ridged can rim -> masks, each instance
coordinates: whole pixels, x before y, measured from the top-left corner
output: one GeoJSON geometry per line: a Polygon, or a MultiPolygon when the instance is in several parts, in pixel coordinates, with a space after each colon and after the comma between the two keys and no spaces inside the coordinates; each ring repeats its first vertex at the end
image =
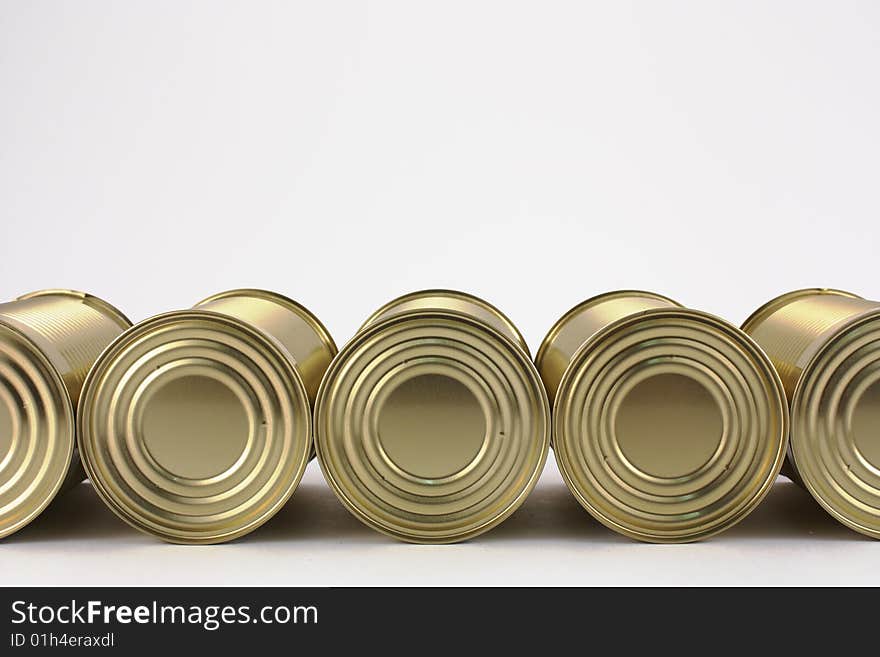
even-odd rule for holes
{"type": "MultiPolygon", "coordinates": [[[[40,434],[39,442],[56,451],[50,463],[39,471],[31,484],[41,493],[23,506],[26,510],[15,523],[0,529],[0,537],[11,535],[31,522],[47,508],[64,487],[73,466],[76,444],[76,410],[72,393],[65,378],[66,372],[59,370],[59,366],[67,361],[57,345],[23,320],[14,317],[0,317],[0,324],[17,341],[12,349],[36,368],[25,375],[31,386],[42,392],[27,407],[37,412],[31,420],[36,423],[31,433],[40,434]],[[55,432],[47,433],[47,428],[57,423],[55,432]],[[45,467],[57,472],[47,477],[45,467]],[[41,399],[50,399],[50,405],[43,405],[41,399]]],[[[75,301],[92,308],[125,331],[131,324],[127,317],[109,302],[88,293],[71,289],[51,288],[38,290],[13,298],[12,304],[33,299],[55,298],[75,301]]],[[[18,390],[20,397],[27,397],[29,393],[18,390]]]]}
{"type": "MultiPolygon", "coordinates": [[[[168,542],[182,544],[210,544],[230,541],[245,535],[267,522],[284,506],[296,489],[305,471],[311,453],[312,439],[312,418],[307,394],[299,372],[289,353],[276,339],[245,321],[236,317],[212,310],[193,308],[162,313],[144,320],[119,336],[106,348],[87,375],[77,413],[77,427],[78,445],[85,469],[97,492],[112,511],[125,522],[137,530],[168,542]],[[97,466],[92,443],[92,432],[89,423],[100,385],[117,359],[155,332],[178,326],[183,327],[188,323],[209,327],[209,331],[216,331],[224,327],[237,332],[246,345],[261,351],[278,370],[279,380],[289,385],[295,418],[293,448],[298,453],[291,461],[294,474],[279,486],[280,491],[262,502],[263,508],[241,522],[232,524],[227,528],[199,533],[193,528],[176,531],[151,524],[137,503],[119,500],[116,489],[122,480],[97,466]]],[[[253,503],[252,498],[239,506],[253,503]]]]}
{"type": "Polygon", "coordinates": [[[42,349],[16,322],[0,317],[0,325],[22,342],[17,351],[32,363],[38,365],[39,380],[29,376],[30,384],[44,391],[52,402],[52,407],[43,410],[62,425],[53,435],[53,440],[57,443],[59,439],[65,443],[57,458],[53,460],[53,466],[57,471],[56,475],[46,481],[49,485],[44,487],[45,494],[29,504],[25,513],[16,523],[0,528],[0,538],[4,538],[13,534],[28,525],[45,510],[58,494],[62,488],[72,462],[76,441],[75,410],[70,393],[61,374],[42,349]]]}
{"type": "Polygon", "coordinates": [[[853,299],[864,299],[859,296],[843,290],[832,288],[818,288],[803,288],[787,292],[777,296],[767,302],[754,311],[741,325],[742,330],[749,333],[768,317],[783,307],[798,299],[818,295],[824,295],[841,296],[853,299]]]}
{"type": "Polygon", "coordinates": [[[347,509],[364,524],[379,532],[405,542],[427,544],[442,544],[468,540],[484,533],[500,524],[518,508],[535,487],[545,465],[550,443],[551,417],[545,389],[536,370],[527,353],[507,336],[491,326],[467,314],[451,310],[415,310],[402,312],[368,324],[345,344],[331,363],[319,388],[314,415],[317,456],[322,472],[328,484],[347,509]],[[462,531],[454,531],[433,535],[417,535],[376,519],[358,498],[357,493],[351,491],[333,469],[325,432],[326,416],[330,411],[332,388],[345,368],[349,366],[348,361],[387,335],[405,325],[423,325],[435,328],[440,322],[492,342],[499,351],[507,352],[521,373],[522,379],[536,397],[529,413],[542,428],[537,436],[539,457],[529,464],[527,480],[517,493],[508,499],[502,512],[492,514],[476,525],[462,531]]]}
{"type": "MultiPolygon", "coordinates": [[[[561,379],[553,408],[554,450],[560,472],[569,488],[584,508],[603,524],[621,534],[641,541],[659,543],[676,543],[703,540],[727,530],[745,518],[769,492],[783,464],[787,449],[789,420],[788,407],[781,379],[767,356],[753,339],[734,325],[710,313],[685,307],[648,309],[610,323],[588,339],[575,354],[561,379]],[[582,486],[578,482],[590,467],[589,462],[580,465],[567,454],[567,412],[588,363],[613,348],[620,335],[633,328],[649,328],[653,323],[685,320],[705,327],[730,347],[741,350],[743,359],[754,368],[756,396],[761,397],[760,390],[767,392],[768,434],[757,439],[759,449],[761,440],[769,439],[772,457],[768,465],[755,472],[750,485],[741,485],[738,479],[730,489],[734,493],[742,491],[738,502],[725,511],[714,524],[697,523],[680,531],[665,531],[648,529],[648,522],[639,528],[631,519],[623,520],[623,515],[600,508],[600,502],[616,499],[606,490],[582,486]]],[[[651,343],[653,347],[662,346],[662,341],[655,338],[651,343]]],[[[723,474],[733,467],[732,462],[719,471],[723,474]]],[[[604,408],[608,403],[607,399],[602,402],[604,408]]],[[[633,485],[627,479],[626,486],[633,485]]]]}

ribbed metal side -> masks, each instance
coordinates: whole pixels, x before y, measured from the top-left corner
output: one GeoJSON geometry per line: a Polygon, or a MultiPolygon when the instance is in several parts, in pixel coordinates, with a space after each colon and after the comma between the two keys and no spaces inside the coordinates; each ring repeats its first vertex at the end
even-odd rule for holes
{"type": "Polygon", "coordinates": [[[68,290],[43,290],[0,305],[0,396],[3,401],[0,413],[4,427],[2,438],[7,453],[0,470],[0,536],[17,531],[38,515],[58,493],[82,481],[84,474],[76,448],[75,411],[87,373],[104,348],[130,325],[127,319],[109,304],[84,293],[68,290]]]}
{"type": "Polygon", "coordinates": [[[102,350],[126,328],[120,325],[120,317],[111,315],[98,306],[89,304],[86,296],[48,294],[23,299],[0,305],[0,317],[4,317],[25,325],[34,335],[29,336],[37,342],[50,344],[63,359],[64,363],[54,362],[51,351],[47,354],[64,379],[74,405],[78,402],[83,383],[90,368],[102,350]]]}
{"type": "Polygon", "coordinates": [[[747,321],[743,328],[768,354],[783,382],[787,397],[791,401],[797,383],[805,366],[823,343],[834,334],[836,328],[849,319],[864,312],[880,308],[880,304],[832,290],[807,290],[800,293],[792,293],[787,303],[784,297],[765,306],[766,312],[759,311],[747,321]]]}

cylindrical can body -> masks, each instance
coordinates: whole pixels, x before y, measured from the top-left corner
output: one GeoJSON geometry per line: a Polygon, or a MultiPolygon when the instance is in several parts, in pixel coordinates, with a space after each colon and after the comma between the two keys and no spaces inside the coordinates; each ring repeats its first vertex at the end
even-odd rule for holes
{"type": "Polygon", "coordinates": [[[849,293],[833,289],[813,288],[784,294],[760,307],[742,326],[768,354],[780,375],[789,401],[792,422],[789,453],[785,474],[804,487],[836,518],[844,524],[873,538],[880,538],[880,302],[866,300],[849,293]]]}
{"type": "Polygon", "coordinates": [[[314,403],[321,380],[337,350],[335,343],[327,330],[312,313],[298,303],[279,295],[259,290],[234,290],[209,297],[197,304],[194,308],[227,314],[247,322],[277,340],[290,354],[298,369],[310,401],[314,403]]]}
{"type": "Polygon", "coordinates": [[[510,339],[529,354],[528,344],[512,321],[498,309],[484,300],[469,294],[451,290],[438,289],[414,292],[395,299],[384,305],[372,314],[362,325],[361,330],[387,318],[406,313],[420,311],[429,312],[446,311],[458,313],[484,323],[510,339]]]}
{"type": "Polygon", "coordinates": [[[131,324],[128,319],[108,303],[85,293],[68,290],[46,290],[27,295],[0,305],[0,460],[0,537],[16,531],[39,514],[57,493],[82,481],[84,474],[75,447],[75,409],[87,372],[102,350],[131,324]]]}
{"type": "Polygon", "coordinates": [[[536,357],[536,362],[542,379],[546,385],[551,404],[564,373],[575,354],[589,337],[616,321],[644,311],[659,308],[680,308],[680,304],[668,298],[648,292],[628,290],[601,295],[577,306],[564,315],[549,332],[542,344],[536,357]]]}
{"type": "Polygon", "coordinates": [[[517,508],[533,488],[543,468],[549,444],[549,403],[519,332],[503,314],[485,301],[460,292],[429,290],[398,298],[374,313],[333,362],[322,383],[315,411],[317,452],[325,478],[347,508],[368,526],[402,540],[421,543],[447,543],[474,537],[499,524],[517,508]]]}
{"type": "Polygon", "coordinates": [[[169,312],[139,323],[114,342],[96,363],[86,382],[80,406],[80,444],[85,467],[103,500],[124,520],[136,528],[172,543],[215,543],[231,540],[252,531],[279,510],[297,487],[313,449],[311,410],[318,383],[337,350],[327,331],[310,312],[290,299],[270,292],[246,289],[221,293],[204,300],[189,310],[169,312]]]}
{"type": "Polygon", "coordinates": [[[570,310],[551,328],[535,360],[553,402],[553,449],[563,477],[578,501],[601,522],[624,535],[651,542],[681,542],[701,539],[727,529],[747,515],[765,496],[779,471],[785,453],[788,417],[782,385],[767,356],[744,332],[717,317],[684,307],[669,299],[649,292],[623,291],[593,297],[570,310]]]}

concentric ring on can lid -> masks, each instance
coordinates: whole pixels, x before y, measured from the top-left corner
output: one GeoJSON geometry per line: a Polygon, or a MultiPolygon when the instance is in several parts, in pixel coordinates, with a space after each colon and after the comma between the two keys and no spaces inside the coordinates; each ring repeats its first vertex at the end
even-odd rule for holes
{"type": "Polygon", "coordinates": [[[805,366],[796,385],[792,401],[792,422],[791,449],[797,472],[806,487],[826,510],[848,527],[874,538],[880,538],[880,310],[871,310],[844,322],[819,348],[805,366]]]}
{"type": "Polygon", "coordinates": [[[0,319],[0,538],[12,534],[35,518],[52,500],[61,488],[71,463],[75,441],[75,416],[70,396],[61,376],[42,351],[11,319],[0,319]]]}
{"type": "Polygon", "coordinates": [[[277,292],[254,288],[240,288],[217,293],[198,302],[193,308],[209,310],[240,317],[246,321],[252,321],[261,329],[268,332],[287,350],[295,362],[311,403],[315,400],[324,369],[318,363],[329,363],[339,350],[329,332],[316,315],[303,305],[292,299],[277,292]],[[302,335],[302,328],[298,322],[291,322],[289,316],[280,317],[261,308],[259,302],[266,302],[296,316],[310,329],[308,335],[302,335]],[[314,337],[319,340],[323,348],[320,352],[301,353],[300,348],[314,349],[314,337]],[[215,302],[231,302],[234,309],[231,313],[229,307],[218,309],[215,302]]]}
{"type": "Polygon", "coordinates": [[[423,543],[447,543],[474,537],[499,524],[521,504],[538,480],[548,453],[550,425],[549,406],[544,388],[528,356],[507,337],[471,317],[443,311],[415,311],[396,315],[367,327],[344,346],[326,374],[320,390],[314,417],[318,458],[327,481],[349,510],[368,526],[402,540],[423,543]]]}
{"type": "Polygon", "coordinates": [[[554,450],[562,475],[581,504],[602,523],[630,537],[651,542],[682,542],[702,539],[722,531],[746,516],[766,494],[780,470],[787,447],[788,410],[781,382],[767,356],[744,332],[716,317],[693,309],[653,309],[618,320],[596,333],[577,351],[561,380],[554,407],[554,450]]]}
{"type": "Polygon", "coordinates": [[[173,543],[215,543],[243,536],[270,518],[288,499],[302,478],[311,450],[311,413],[306,392],[296,367],[285,350],[270,336],[233,317],[208,310],[189,310],[167,313],[142,322],[123,334],[104,352],[88,376],[79,408],[79,445],[86,469],[100,495],[119,516],[136,528],[173,543]]]}

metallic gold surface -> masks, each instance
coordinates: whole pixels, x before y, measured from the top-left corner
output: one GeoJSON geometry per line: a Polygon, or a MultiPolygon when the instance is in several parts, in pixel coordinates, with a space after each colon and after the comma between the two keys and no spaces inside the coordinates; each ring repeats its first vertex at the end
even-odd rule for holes
{"type": "Polygon", "coordinates": [[[649,542],[682,542],[702,539],[727,529],[747,515],[763,498],[778,474],[785,454],[788,416],[782,385],[768,358],[745,333],[717,317],[682,307],[667,298],[644,292],[628,291],[600,295],[573,308],[550,330],[536,357],[538,369],[554,399],[553,415],[554,451],[561,473],[576,498],[595,518],[624,535],[649,542]]]}
{"type": "Polygon", "coordinates": [[[815,288],[795,291],[778,297],[758,309],[742,326],[767,352],[780,374],[790,401],[792,426],[787,474],[804,486],[831,515],[850,528],[875,538],[880,538],[880,304],[837,290],[815,288]]]}
{"type": "Polygon", "coordinates": [[[499,524],[521,504],[540,477],[548,450],[550,426],[549,406],[544,390],[519,334],[509,320],[487,303],[459,292],[431,290],[408,295],[382,307],[341,351],[329,369],[320,389],[315,414],[318,457],[327,481],[347,508],[368,526],[402,540],[421,543],[445,543],[469,539],[499,524]]]}
{"type": "Polygon", "coordinates": [[[210,297],[189,310],[166,313],[140,323],[116,340],[97,362],[86,382],[80,406],[80,445],[86,469],[102,499],[123,519],[138,529],[168,541],[182,543],[214,543],[231,540],[252,531],[279,510],[297,487],[312,451],[311,395],[337,349],[324,327],[306,309],[285,297],[261,290],[235,290],[210,297]]]}
{"type": "Polygon", "coordinates": [[[630,290],[623,290],[597,296],[580,303],[562,316],[549,331],[539,348],[535,361],[542,379],[547,387],[549,399],[553,403],[559,383],[572,358],[588,337],[610,324],[625,317],[654,308],[681,308],[680,304],[668,298],[649,292],[630,290]]]}
{"type": "Polygon", "coordinates": [[[291,356],[296,364],[310,401],[314,403],[323,375],[338,350],[335,343],[326,328],[309,310],[292,300],[278,294],[262,290],[244,289],[229,291],[214,295],[196,304],[195,308],[226,314],[246,321],[281,343],[291,356]]]}
{"type": "Polygon", "coordinates": [[[509,338],[529,355],[529,348],[524,338],[511,320],[492,304],[473,295],[454,290],[440,289],[432,289],[413,292],[394,299],[381,307],[370,316],[361,327],[360,331],[377,322],[399,314],[415,311],[447,311],[461,314],[483,322],[509,338]]]}
{"type": "Polygon", "coordinates": [[[12,302],[0,304],[0,537],[9,535],[27,524],[48,505],[58,492],[82,481],[84,475],[75,446],[75,408],[86,373],[103,348],[131,324],[126,317],[107,303],[88,294],[67,290],[45,290],[26,295],[12,302]]]}

